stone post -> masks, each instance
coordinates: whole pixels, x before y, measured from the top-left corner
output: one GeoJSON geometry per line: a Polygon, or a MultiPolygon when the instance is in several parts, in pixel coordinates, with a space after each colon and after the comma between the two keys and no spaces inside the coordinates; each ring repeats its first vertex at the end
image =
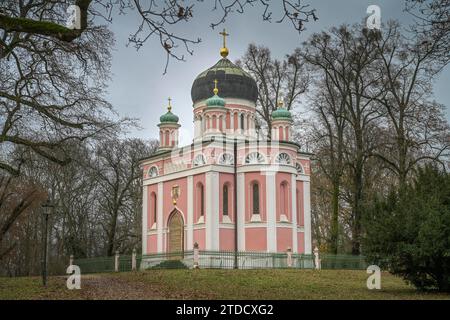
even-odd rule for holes
{"type": "Polygon", "coordinates": [[[321,263],[319,254],[319,250],[316,246],[314,250],[315,264],[315,269],[320,270],[321,268],[321,263]]]}
{"type": "Polygon", "coordinates": [[[194,257],[193,256],[194,260],[193,267],[195,269],[199,268],[199,246],[197,242],[195,242],[194,245],[193,253],[194,257]]]}
{"type": "Polygon", "coordinates": [[[288,267],[292,267],[293,262],[292,259],[292,251],[290,247],[288,247],[287,250],[287,265],[288,267]]]}
{"type": "Polygon", "coordinates": [[[119,251],[116,251],[115,256],[115,272],[119,272],[119,251]]]}
{"type": "Polygon", "coordinates": [[[74,261],[74,256],[72,255],[70,255],[69,260],[69,266],[73,265],[74,261]]]}
{"type": "Polygon", "coordinates": [[[132,252],[132,271],[136,271],[137,269],[136,253],[136,249],[134,248],[132,252]]]}

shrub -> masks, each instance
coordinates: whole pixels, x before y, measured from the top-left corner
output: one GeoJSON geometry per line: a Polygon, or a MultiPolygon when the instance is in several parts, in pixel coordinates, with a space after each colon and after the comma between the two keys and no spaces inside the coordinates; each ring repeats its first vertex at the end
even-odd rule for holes
{"type": "Polygon", "coordinates": [[[363,243],[363,251],[369,262],[379,264],[381,268],[387,269],[394,274],[399,275],[419,289],[437,289],[441,291],[450,292],[450,174],[443,172],[432,166],[428,166],[419,170],[416,180],[400,190],[392,190],[386,198],[378,198],[371,206],[364,218],[363,223],[366,233],[363,243]]]}

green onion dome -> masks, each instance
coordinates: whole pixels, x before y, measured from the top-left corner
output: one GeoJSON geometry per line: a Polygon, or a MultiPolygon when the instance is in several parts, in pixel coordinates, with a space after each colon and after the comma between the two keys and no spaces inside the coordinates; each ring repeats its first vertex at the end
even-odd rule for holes
{"type": "Polygon", "coordinates": [[[163,123],[178,123],[179,119],[179,117],[172,113],[171,111],[172,107],[171,104],[171,100],[169,97],[169,104],[167,108],[168,110],[168,112],[160,117],[160,122],[163,123]]]}
{"type": "Polygon", "coordinates": [[[214,82],[214,87],[213,91],[214,95],[206,100],[207,109],[208,108],[212,108],[221,107],[219,108],[225,107],[225,100],[222,98],[218,96],[218,94],[219,90],[217,86],[218,80],[216,79],[212,82],[214,82]]]}
{"type": "Polygon", "coordinates": [[[275,120],[292,120],[292,116],[290,111],[283,107],[283,104],[280,102],[277,110],[273,111],[272,114],[272,119],[275,120]]]}
{"type": "Polygon", "coordinates": [[[168,111],[168,112],[160,117],[160,122],[163,123],[178,123],[179,119],[179,117],[174,114],[170,111],[168,111]]]}

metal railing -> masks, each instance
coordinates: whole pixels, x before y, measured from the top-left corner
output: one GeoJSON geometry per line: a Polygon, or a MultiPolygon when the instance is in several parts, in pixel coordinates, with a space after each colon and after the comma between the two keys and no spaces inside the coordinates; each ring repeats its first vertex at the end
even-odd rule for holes
{"type": "MultiPolygon", "coordinates": [[[[319,267],[315,263],[314,255],[299,254],[257,252],[212,251],[204,251],[198,250],[197,254],[192,250],[178,253],[166,253],[143,255],[136,255],[136,270],[159,269],[173,269],[192,268],[195,266],[205,269],[234,269],[236,260],[238,269],[268,269],[279,268],[311,269],[319,267]]],[[[116,261],[116,257],[87,258],[83,259],[75,259],[73,263],[79,266],[83,274],[105,272],[113,272],[116,270],[123,272],[132,271],[132,255],[122,255],[118,257],[118,266],[115,265],[116,261]]],[[[320,269],[366,269],[368,264],[363,256],[322,254],[320,256],[320,269]]]]}

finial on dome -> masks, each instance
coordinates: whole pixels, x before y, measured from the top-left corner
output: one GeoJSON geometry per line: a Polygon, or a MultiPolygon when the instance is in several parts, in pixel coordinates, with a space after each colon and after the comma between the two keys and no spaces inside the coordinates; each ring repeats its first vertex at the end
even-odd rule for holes
{"type": "Polygon", "coordinates": [[[229,52],[228,48],[226,46],[226,37],[230,35],[227,32],[226,34],[226,30],[224,27],[223,32],[218,33],[223,36],[223,46],[220,50],[220,55],[224,58],[226,58],[228,56],[229,52]]]}
{"type": "Polygon", "coordinates": [[[219,91],[217,87],[218,80],[216,79],[215,78],[214,83],[215,86],[213,90],[214,95],[217,95],[219,91]]]}
{"type": "Polygon", "coordinates": [[[172,100],[169,96],[168,101],[168,107],[167,108],[170,113],[172,108],[171,104],[171,100],[172,100]]]}
{"type": "Polygon", "coordinates": [[[284,108],[284,103],[283,99],[280,99],[278,102],[278,109],[280,109],[284,108]]]}

